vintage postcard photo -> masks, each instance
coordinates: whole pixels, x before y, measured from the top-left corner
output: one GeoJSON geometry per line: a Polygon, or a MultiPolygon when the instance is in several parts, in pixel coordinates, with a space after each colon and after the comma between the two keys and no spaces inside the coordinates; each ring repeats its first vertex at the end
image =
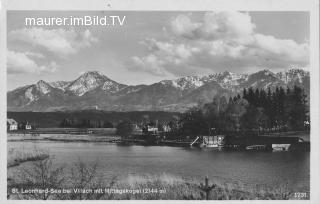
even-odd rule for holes
{"type": "Polygon", "coordinates": [[[6,34],[7,50],[6,55],[7,139],[7,200],[289,200],[310,200],[310,147],[311,143],[310,130],[314,124],[311,117],[310,11],[259,11],[243,10],[227,11],[210,9],[206,10],[165,10],[159,11],[97,10],[6,10],[6,34]]]}

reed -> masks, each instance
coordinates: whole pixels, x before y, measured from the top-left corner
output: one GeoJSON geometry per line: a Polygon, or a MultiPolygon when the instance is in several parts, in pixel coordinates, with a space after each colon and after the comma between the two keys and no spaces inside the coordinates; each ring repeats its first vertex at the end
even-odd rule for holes
{"type": "MultiPolygon", "coordinates": [[[[67,166],[55,166],[49,158],[42,160],[34,161],[27,169],[23,168],[14,178],[10,178],[8,184],[8,199],[27,199],[72,200],[277,200],[300,199],[294,197],[294,193],[285,185],[276,186],[272,188],[268,188],[264,186],[254,187],[249,187],[239,184],[232,184],[219,181],[216,178],[210,177],[199,180],[195,178],[188,179],[173,175],[166,174],[156,175],[130,175],[119,178],[106,179],[97,173],[97,169],[99,165],[99,160],[93,165],[84,164],[80,159],[76,162],[67,166]],[[43,189],[45,188],[58,189],[71,189],[70,193],[58,193],[50,192],[45,194],[37,193],[31,194],[13,193],[13,189],[18,189],[27,188],[31,189],[39,187],[43,189]],[[77,192],[73,191],[72,189],[93,189],[91,193],[77,192]],[[117,192],[106,191],[105,189],[116,189],[117,192]],[[104,191],[98,193],[93,190],[104,189],[104,191]]],[[[302,199],[309,199],[307,196],[302,199]]]]}

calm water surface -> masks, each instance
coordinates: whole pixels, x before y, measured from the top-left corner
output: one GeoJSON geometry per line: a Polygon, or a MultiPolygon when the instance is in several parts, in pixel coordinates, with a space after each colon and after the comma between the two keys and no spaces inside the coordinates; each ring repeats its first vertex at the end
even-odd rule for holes
{"type": "MultiPolygon", "coordinates": [[[[279,185],[286,185],[296,191],[309,191],[310,163],[310,156],[309,152],[233,152],[202,150],[195,148],[170,147],[162,146],[120,146],[115,144],[105,143],[92,143],[70,142],[70,143],[46,141],[24,141],[22,142],[8,142],[8,149],[14,148],[20,151],[31,151],[35,148],[49,151],[50,155],[54,155],[54,162],[58,165],[68,165],[80,159],[89,164],[99,161],[99,172],[106,178],[117,176],[121,178],[125,175],[157,175],[166,174],[181,177],[187,179],[203,179],[206,175],[217,180],[228,183],[239,183],[245,186],[267,185],[269,187],[273,187],[279,185]]],[[[29,164],[25,163],[16,168],[28,165],[29,164]]]]}

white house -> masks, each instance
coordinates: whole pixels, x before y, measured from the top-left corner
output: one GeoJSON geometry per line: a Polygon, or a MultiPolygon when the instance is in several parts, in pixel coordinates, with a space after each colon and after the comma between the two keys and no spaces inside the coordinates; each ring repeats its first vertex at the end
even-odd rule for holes
{"type": "Polygon", "coordinates": [[[153,134],[157,134],[158,132],[158,128],[152,125],[144,125],[142,129],[143,133],[147,134],[151,134],[149,133],[153,134]]]}
{"type": "Polygon", "coordinates": [[[31,130],[32,128],[32,126],[27,122],[25,126],[26,131],[27,130],[31,130]]]}
{"type": "Polygon", "coordinates": [[[147,125],[147,132],[156,134],[158,132],[158,128],[153,126],[147,125]]]}
{"type": "Polygon", "coordinates": [[[136,134],[142,134],[142,130],[137,124],[133,124],[133,133],[136,134]]]}
{"type": "Polygon", "coordinates": [[[170,126],[165,124],[163,126],[163,131],[166,132],[170,132],[171,130],[170,126]]]}
{"type": "Polygon", "coordinates": [[[13,119],[7,119],[7,130],[11,131],[19,129],[18,128],[18,123],[13,119]]]}

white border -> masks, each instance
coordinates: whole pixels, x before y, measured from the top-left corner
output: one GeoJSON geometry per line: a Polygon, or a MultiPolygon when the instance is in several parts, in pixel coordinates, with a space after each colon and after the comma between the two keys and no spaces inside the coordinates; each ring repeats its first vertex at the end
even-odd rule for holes
{"type": "MultiPolygon", "coordinates": [[[[319,104],[319,94],[320,90],[319,73],[319,0],[173,0],[77,0],[0,0],[0,9],[1,7],[0,19],[0,108],[0,137],[0,203],[54,203],[58,201],[18,201],[6,200],[6,186],[7,162],[6,155],[7,151],[6,128],[6,93],[7,91],[6,84],[6,10],[139,10],[156,10],[169,11],[177,10],[181,11],[202,10],[230,10],[253,11],[310,11],[310,45],[311,101],[311,159],[310,164],[311,176],[310,181],[311,189],[311,197],[310,201],[245,201],[252,203],[267,203],[271,202],[282,203],[320,203],[320,171],[319,164],[320,160],[319,117],[320,113],[319,104]]],[[[82,203],[93,202],[136,202],[134,201],[82,201],[82,203]]],[[[207,201],[210,202],[237,203],[244,201],[207,201]]],[[[173,203],[197,202],[198,201],[163,201],[173,203]]],[[[74,203],[79,201],[63,201],[63,203],[74,203]]],[[[149,203],[150,201],[137,201],[140,203],[149,203]]],[[[164,202],[162,201],[151,201],[153,202],[164,202]]]]}

